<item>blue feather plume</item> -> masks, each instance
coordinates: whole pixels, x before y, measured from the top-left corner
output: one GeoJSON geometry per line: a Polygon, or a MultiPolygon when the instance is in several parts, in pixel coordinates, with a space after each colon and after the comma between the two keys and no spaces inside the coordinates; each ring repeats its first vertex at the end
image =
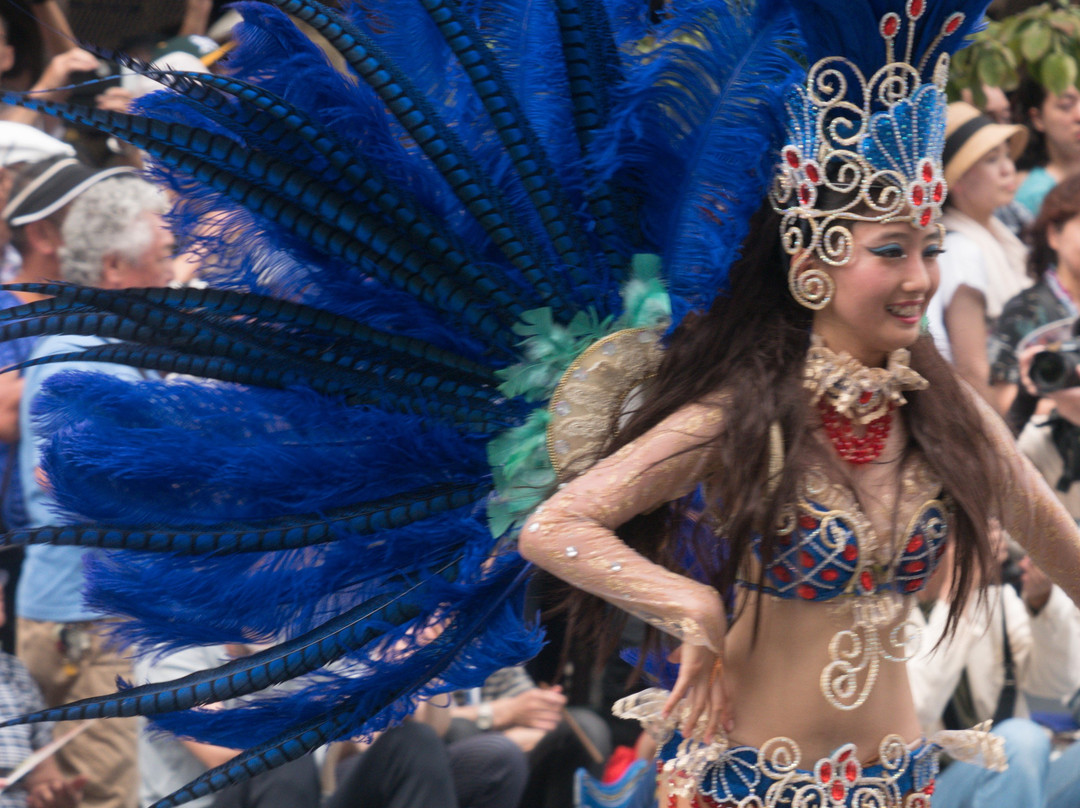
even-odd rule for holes
{"type": "MultiPolygon", "coordinates": [[[[674,304],[674,322],[716,296],[768,182],[782,130],[783,88],[803,76],[796,19],[787,1],[674,0],[659,25],[648,23],[642,0],[405,0],[374,15],[360,5],[334,11],[315,0],[240,4],[245,19],[224,77],[145,70],[168,88],[139,102],[146,120],[19,100],[126,136],[155,155],[154,174],[181,199],[171,219],[204,258],[214,290],[83,290],[56,284],[19,287],[54,299],[0,312],[0,337],[71,330],[114,340],[72,357],[191,373],[204,377],[132,384],[98,373],[57,373],[46,383],[34,413],[45,436],[42,462],[66,525],[12,533],[10,543],[44,542],[108,548],[89,559],[89,604],[125,619],[111,624],[117,640],[162,654],[194,644],[264,641],[275,646],[245,661],[167,684],[130,688],[30,719],[151,713],[161,728],[209,742],[252,749],[158,804],[172,805],[244,779],[333,739],[378,731],[437,693],[479,685],[494,668],[520,663],[537,649],[539,638],[523,621],[520,591],[526,563],[487,528],[485,502],[493,487],[487,444],[533,415],[538,402],[498,392],[499,373],[522,359],[511,326],[539,308],[555,327],[567,328],[577,317],[610,323],[623,312],[619,286],[633,252],[660,252],[674,304]],[[343,58],[340,69],[293,26],[282,9],[310,23],[343,58]],[[229,710],[203,710],[202,705],[234,696],[246,700],[229,710]],[[293,690],[274,686],[297,676],[293,690]]],[[[808,0],[806,6],[839,8],[838,0],[808,0]]]]}
{"type": "Polygon", "coordinates": [[[686,2],[675,5],[678,15],[657,34],[657,49],[638,55],[639,63],[623,91],[627,97],[613,118],[611,143],[619,143],[627,163],[622,169],[641,173],[635,181],[653,190],[642,203],[642,226],[647,245],[661,253],[665,277],[673,301],[673,323],[678,323],[688,310],[707,307],[726,283],[727,273],[747,232],[749,219],[764,197],[783,135],[783,91],[803,75],[792,55],[798,44],[798,29],[785,2],[762,0],[751,15],[738,14],[722,2],[686,2]]]}

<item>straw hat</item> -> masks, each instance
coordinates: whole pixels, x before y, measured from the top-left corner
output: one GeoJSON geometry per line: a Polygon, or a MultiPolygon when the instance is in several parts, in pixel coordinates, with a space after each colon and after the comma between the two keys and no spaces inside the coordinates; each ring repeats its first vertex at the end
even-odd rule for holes
{"type": "Polygon", "coordinates": [[[946,183],[951,186],[955,183],[980,159],[997,146],[1007,141],[1011,158],[1015,161],[1023,151],[1029,136],[1028,130],[1024,126],[998,124],[970,104],[961,101],[949,104],[947,114],[946,139],[943,157],[946,183]]]}

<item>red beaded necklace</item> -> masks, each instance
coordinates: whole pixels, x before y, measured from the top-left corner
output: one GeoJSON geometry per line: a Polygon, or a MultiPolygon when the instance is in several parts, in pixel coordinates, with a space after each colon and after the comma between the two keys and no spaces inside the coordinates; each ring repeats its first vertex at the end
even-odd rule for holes
{"type": "Polygon", "coordinates": [[[880,416],[867,424],[865,435],[859,436],[854,434],[851,420],[839,414],[823,397],[817,402],[825,433],[841,458],[848,462],[860,465],[874,461],[881,455],[890,432],[894,405],[890,403],[885,412],[880,416]]]}

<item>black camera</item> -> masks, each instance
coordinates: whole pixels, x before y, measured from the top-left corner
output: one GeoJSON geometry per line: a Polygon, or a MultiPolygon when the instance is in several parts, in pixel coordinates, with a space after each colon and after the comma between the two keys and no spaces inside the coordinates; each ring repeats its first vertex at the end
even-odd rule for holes
{"type": "Polygon", "coordinates": [[[1029,376],[1038,393],[1045,395],[1068,388],[1080,386],[1080,341],[1063,342],[1056,350],[1046,350],[1033,355],[1029,376]]]}

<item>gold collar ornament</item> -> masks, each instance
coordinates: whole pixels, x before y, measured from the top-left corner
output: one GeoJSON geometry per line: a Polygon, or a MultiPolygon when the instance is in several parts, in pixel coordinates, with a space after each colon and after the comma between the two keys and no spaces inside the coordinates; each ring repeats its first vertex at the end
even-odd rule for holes
{"type": "Polygon", "coordinates": [[[869,368],[845,352],[837,353],[826,347],[820,335],[811,335],[811,345],[807,355],[804,372],[804,386],[812,395],[811,404],[815,405],[823,399],[839,414],[858,424],[865,425],[883,416],[893,406],[900,406],[907,402],[902,391],[927,389],[929,382],[909,366],[910,351],[903,348],[890,352],[885,368],[869,368]]]}

